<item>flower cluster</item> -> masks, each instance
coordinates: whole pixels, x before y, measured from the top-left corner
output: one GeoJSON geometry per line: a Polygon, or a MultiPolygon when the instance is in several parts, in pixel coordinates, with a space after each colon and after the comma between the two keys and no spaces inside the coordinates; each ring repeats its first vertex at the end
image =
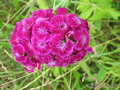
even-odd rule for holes
{"type": "Polygon", "coordinates": [[[26,71],[34,72],[35,69],[40,70],[42,64],[46,64],[49,67],[53,67],[57,66],[62,67],[62,66],[67,67],[71,64],[73,64],[80,61],[85,57],[86,53],[92,53],[92,48],[90,47],[89,46],[90,37],[89,32],[89,27],[87,21],[80,18],[75,14],[73,13],[67,14],[68,12],[69,11],[65,8],[61,7],[56,10],[55,14],[54,14],[52,9],[43,10],[41,9],[37,10],[32,13],[30,18],[24,18],[22,21],[18,22],[17,22],[10,40],[12,47],[12,52],[15,57],[15,60],[20,63],[24,66],[26,71]]]}

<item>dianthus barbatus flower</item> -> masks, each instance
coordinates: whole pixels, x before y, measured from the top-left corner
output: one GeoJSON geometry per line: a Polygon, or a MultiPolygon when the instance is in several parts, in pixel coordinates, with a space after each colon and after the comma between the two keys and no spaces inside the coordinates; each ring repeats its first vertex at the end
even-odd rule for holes
{"type": "Polygon", "coordinates": [[[57,16],[53,16],[51,19],[51,25],[52,23],[51,28],[51,30],[50,28],[51,33],[55,34],[59,34],[64,35],[68,30],[69,32],[69,26],[66,21],[66,16],[64,15],[55,15],[57,16]]]}
{"type": "Polygon", "coordinates": [[[20,44],[16,44],[18,45],[14,45],[12,49],[13,49],[13,54],[15,57],[17,61],[21,63],[26,61],[25,56],[24,58],[25,51],[24,47],[20,44]]]}
{"type": "Polygon", "coordinates": [[[89,45],[89,41],[90,39],[88,31],[83,28],[83,29],[75,31],[73,35],[75,40],[77,41],[75,46],[76,50],[83,50],[81,49],[87,50],[89,45]]]}
{"type": "Polygon", "coordinates": [[[76,14],[70,13],[72,14],[68,14],[66,18],[67,20],[68,25],[70,25],[70,27],[75,28],[76,28],[80,29],[82,25],[82,23],[83,23],[81,18],[79,18],[76,14]]]}
{"type": "Polygon", "coordinates": [[[49,53],[51,46],[50,48],[50,43],[47,39],[47,36],[39,35],[41,36],[36,36],[38,37],[34,36],[32,39],[32,44],[34,51],[34,53],[38,55],[43,54],[49,53]]]}
{"type": "Polygon", "coordinates": [[[39,21],[38,23],[33,26],[33,32],[32,30],[33,35],[46,34],[50,32],[50,23],[47,21],[39,21]]]}
{"type": "Polygon", "coordinates": [[[52,53],[58,55],[65,57],[66,56],[70,55],[73,51],[74,47],[73,49],[74,45],[74,42],[70,40],[66,41],[65,40],[62,35],[54,35],[54,36],[51,41],[52,41],[52,53]]]}
{"type": "Polygon", "coordinates": [[[29,40],[30,38],[32,27],[34,23],[34,19],[32,18],[26,18],[22,20],[19,25],[17,29],[17,30],[16,34],[19,39],[25,39],[29,40]]]}
{"type": "Polygon", "coordinates": [[[89,31],[89,27],[87,21],[82,19],[75,14],[73,13],[68,14],[67,15],[68,11],[66,8],[62,7],[56,10],[56,12],[54,15],[53,11],[54,12],[51,8],[46,10],[40,9],[36,11],[32,12],[32,14],[30,18],[25,18],[19,22],[18,21],[11,36],[10,42],[12,46],[12,52],[17,62],[21,63],[25,68],[25,70],[30,72],[34,72],[35,69],[40,70],[42,64],[46,64],[49,67],[53,67],[57,66],[62,67],[67,67],[72,64],[76,63],[80,61],[85,57],[86,53],[92,53],[93,51],[91,47],[89,47],[90,38],[89,31]]]}

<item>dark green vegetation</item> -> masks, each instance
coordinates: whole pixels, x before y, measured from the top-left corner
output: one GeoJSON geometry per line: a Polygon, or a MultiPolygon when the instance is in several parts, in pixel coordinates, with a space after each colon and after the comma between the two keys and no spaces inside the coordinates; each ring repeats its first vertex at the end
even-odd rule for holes
{"type": "Polygon", "coordinates": [[[120,88],[120,33],[120,1],[118,0],[0,0],[0,55],[0,90],[119,90],[120,88]],[[75,13],[82,18],[87,19],[89,23],[91,30],[91,42],[90,46],[92,46],[94,50],[94,53],[86,56],[83,61],[78,63],[79,64],[69,66],[68,68],[60,68],[56,67],[54,68],[50,68],[50,69],[44,65],[42,70],[41,71],[37,71],[34,73],[29,73],[24,71],[23,67],[19,63],[15,62],[11,53],[11,46],[9,42],[9,40],[11,33],[12,32],[16,22],[26,17],[29,17],[31,12],[40,8],[44,9],[51,8],[57,9],[59,7],[64,7],[68,8],[70,14],[71,13],[75,13]]]}

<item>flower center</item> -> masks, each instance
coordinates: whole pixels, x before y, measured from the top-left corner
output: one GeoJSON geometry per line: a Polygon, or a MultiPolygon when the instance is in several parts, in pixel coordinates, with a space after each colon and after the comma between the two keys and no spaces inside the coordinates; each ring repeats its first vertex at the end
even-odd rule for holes
{"type": "Polygon", "coordinates": [[[38,42],[38,43],[37,47],[40,48],[42,48],[43,47],[45,43],[41,42],[38,42]]]}
{"type": "Polygon", "coordinates": [[[38,27],[39,33],[43,33],[46,32],[45,29],[39,28],[38,27]]]}
{"type": "Polygon", "coordinates": [[[66,45],[65,44],[65,43],[61,44],[60,45],[60,49],[63,50],[64,50],[66,45]]]}
{"type": "Polygon", "coordinates": [[[43,46],[44,44],[45,43],[40,43],[40,46],[43,46]]]}
{"type": "Polygon", "coordinates": [[[66,29],[67,27],[68,26],[64,23],[62,23],[59,25],[61,29],[66,29]]]}
{"type": "Polygon", "coordinates": [[[27,29],[27,26],[23,26],[23,29],[22,29],[24,33],[27,29]]]}
{"type": "Polygon", "coordinates": [[[20,54],[19,53],[15,53],[16,58],[17,57],[20,57],[20,54]]]}

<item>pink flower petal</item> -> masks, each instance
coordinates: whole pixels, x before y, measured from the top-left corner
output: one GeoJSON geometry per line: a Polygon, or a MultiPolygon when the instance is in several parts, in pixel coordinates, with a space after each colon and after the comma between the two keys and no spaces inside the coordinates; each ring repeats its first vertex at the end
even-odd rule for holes
{"type": "Polygon", "coordinates": [[[75,28],[76,26],[79,30],[82,24],[82,19],[81,19],[77,16],[75,15],[77,14],[70,13],[72,14],[68,14],[67,19],[67,23],[71,26],[69,27],[75,28]]]}
{"type": "Polygon", "coordinates": [[[50,30],[50,23],[47,21],[40,21],[39,23],[35,24],[33,28],[33,33],[32,31],[33,35],[41,34],[45,34],[50,32],[49,28],[50,30]]]}
{"type": "Polygon", "coordinates": [[[40,9],[36,11],[35,10],[32,14],[32,17],[36,18],[34,19],[41,17],[45,18],[46,16],[46,11],[41,9],[40,9]]]}
{"type": "Polygon", "coordinates": [[[57,16],[53,16],[51,19],[52,26],[50,30],[53,34],[60,34],[64,35],[66,32],[70,30],[70,28],[67,24],[66,21],[66,17],[63,15],[55,15],[57,16]]]}
{"type": "Polygon", "coordinates": [[[19,26],[18,26],[16,34],[20,40],[21,38],[24,39],[30,39],[31,32],[32,26],[34,23],[34,19],[32,18],[26,18],[21,21],[19,26]]]}
{"type": "Polygon", "coordinates": [[[68,13],[68,10],[66,8],[62,7],[61,7],[56,10],[57,14],[64,15],[68,13]]]}
{"type": "Polygon", "coordinates": [[[44,39],[38,39],[34,36],[32,39],[32,45],[34,49],[34,52],[39,55],[40,54],[50,53],[49,52],[50,49],[49,42],[44,39]]]}
{"type": "Polygon", "coordinates": [[[88,47],[87,53],[88,52],[90,54],[94,52],[92,48],[93,47],[88,47]]]}
{"type": "Polygon", "coordinates": [[[74,35],[73,35],[75,40],[77,41],[76,44],[75,48],[78,50],[87,49],[89,45],[89,42],[90,38],[88,32],[89,31],[87,31],[85,29],[81,30],[75,31],[74,35]]]}
{"type": "Polygon", "coordinates": [[[39,70],[41,69],[41,68],[40,64],[36,63],[38,64],[33,63],[30,59],[27,59],[27,62],[22,64],[26,67],[25,70],[29,72],[34,72],[36,70],[34,69],[39,70]]]}
{"type": "Polygon", "coordinates": [[[13,55],[16,57],[20,57],[24,55],[25,54],[25,50],[23,46],[20,44],[16,45],[14,45],[12,49],[13,49],[13,55]]]}
{"type": "Polygon", "coordinates": [[[16,57],[16,61],[20,63],[25,63],[27,61],[26,57],[22,56],[18,56],[20,57],[16,57]]]}
{"type": "Polygon", "coordinates": [[[10,41],[12,45],[15,45],[20,44],[20,43],[22,39],[19,39],[16,34],[12,34],[14,35],[11,35],[10,41]]]}
{"type": "Polygon", "coordinates": [[[60,56],[65,56],[71,54],[71,53],[73,50],[74,43],[70,40],[66,42],[63,42],[64,38],[63,40],[61,36],[60,38],[60,35],[56,35],[55,39],[54,37],[53,39],[52,43],[53,41],[52,46],[52,53],[62,55],[60,56]]]}

